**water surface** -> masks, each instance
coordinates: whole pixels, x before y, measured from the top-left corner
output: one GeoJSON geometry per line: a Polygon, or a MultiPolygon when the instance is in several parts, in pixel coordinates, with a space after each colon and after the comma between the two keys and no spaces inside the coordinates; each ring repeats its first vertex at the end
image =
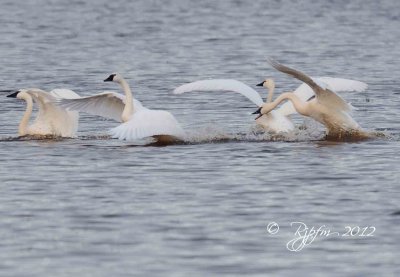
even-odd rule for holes
{"type": "MultiPolygon", "coordinates": [[[[119,90],[116,84],[101,81],[111,73],[118,70],[129,81],[136,97],[147,106],[171,111],[189,133],[189,143],[164,147],[135,146],[131,143],[104,138],[105,133],[116,123],[85,115],[81,116],[79,137],[74,139],[48,140],[16,139],[17,126],[25,107],[21,101],[3,97],[0,106],[0,217],[0,276],[276,276],[399,276],[400,208],[399,204],[400,124],[398,120],[399,94],[399,3],[395,1],[335,1],[331,2],[265,1],[95,1],[25,1],[2,1],[0,13],[0,90],[33,87],[45,89],[69,88],[84,96],[107,90],[119,90]],[[285,140],[273,140],[254,131],[253,104],[239,95],[231,93],[194,93],[174,97],[172,90],[183,83],[205,78],[232,78],[245,82],[265,95],[264,90],[254,86],[268,76],[276,79],[278,93],[298,87],[298,82],[270,68],[265,61],[268,55],[314,76],[347,77],[367,82],[370,88],[364,93],[349,92],[340,94],[357,108],[353,116],[365,130],[384,132],[387,138],[351,143],[325,142],[322,128],[307,119],[308,132],[299,131],[285,140]],[[324,225],[343,234],[346,226],[375,227],[374,237],[320,237],[299,252],[290,252],[285,245],[294,237],[295,229],[289,225],[296,220],[317,227],[324,225]],[[268,234],[267,225],[273,221],[279,223],[280,229],[276,235],[268,234]]],[[[297,124],[303,124],[303,118],[295,117],[297,124]]]]}

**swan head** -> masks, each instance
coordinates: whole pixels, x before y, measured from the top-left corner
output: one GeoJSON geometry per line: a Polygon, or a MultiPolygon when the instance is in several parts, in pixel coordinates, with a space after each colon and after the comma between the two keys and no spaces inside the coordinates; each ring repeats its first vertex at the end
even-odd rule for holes
{"type": "Polygon", "coordinates": [[[7,97],[20,99],[27,100],[32,100],[32,98],[31,94],[41,93],[45,93],[47,92],[38,88],[24,88],[26,89],[21,89],[11,94],[7,95],[7,97]]]}
{"type": "Polygon", "coordinates": [[[29,94],[26,92],[29,90],[25,89],[20,89],[22,90],[19,90],[11,94],[10,94],[6,96],[10,98],[25,99],[29,97],[29,94]]]}
{"type": "Polygon", "coordinates": [[[275,88],[275,84],[273,79],[269,78],[267,79],[266,79],[262,82],[256,85],[257,86],[262,86],[266,88],[271,89],[275,88]]]}
{"type": "Polygon", "coordinates": [[[262,116],[262,115],[267,114],[273,110],[273,108],[274,108],[272,103],[265,103],[254,112],[251,114],[258,114],[258,116],[254,119],[256,120],[262,116]]]}
{"type": "Polygon", "coordinates": [[[122,76],[121,75],[117,73],[114,73],[110,75],[103,81],[106,82],[120,82],[122,80],[122,76]]]}

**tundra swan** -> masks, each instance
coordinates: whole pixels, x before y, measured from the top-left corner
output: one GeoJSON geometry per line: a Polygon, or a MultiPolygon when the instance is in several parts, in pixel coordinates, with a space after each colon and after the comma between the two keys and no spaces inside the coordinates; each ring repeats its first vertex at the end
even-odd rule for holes
{"type": "Polygon", "coordinates": [[[79,116],[78,112],[68,111],[54,104],[55,99],[63,99],[79,97],[79,95],[72,91],[67,89],[56,89],[49,92],[51,93],[35,88],[31,88],[29,89],[22,89],[7,96],[8,97],[22,99],[26,101],[27,105],[26,110],[20,122],[18,130],[19,136],[32,135],[51,135],[65,137],[75,137],[78,127],[79,116]],[[29,125],[29,121],[33,110],[33,102],[37,103],[39,108],[37,116],[33,124],[29,125]]]}
{"type": "MultiPolygon", "coordinates": [[[[179,86],[174,90],[174,94],[180,94],[193,91],[232,91],[241,94],[258,106],[261,106],[264,102],[259,94],[254,89],[239,81],[231,79],[212,79],[208,80],[201,80],[179,86]]],[[[287,132],[293,130],[294,126],[289,116],[292,114],[297,113],[293,106],[289,101],[277,109],[272,111],[266,115],[260,116],[256,119],[256,123],[261,126],[266,130],[273,133],[287,132]]],[[[313,78],[314,79],[335,91],[362,91],[366,89],[367,85],[361,82],[347,79],[326,77],[313,78]]],[[[305,102],[313,98],[314,92],[307,84],[303,83],[294,91],[295,95],[305,102]]],[[[273,79],[267,79],[256,86],[264,86],[268,90],[267,103],[272,101],[275,88],[275,84],[273,79]]]]}
{"type": "Polygon", "coordinates": [[[74,99],[60,99],[56,102],[63,107],[72,110],[80,111],[99,116],[115,120],[123,123],[109,131],[113,138],[130,141],[143,139],[149,137],[153,137],[162,142],[169,142],[178,139],[183,139],[185,133],[173,115],[167,111],[159,110],[153,110],[145,108],[138,100],[134,99],[129,85],[123,77],[119,74],[115,73],[106,78],[103,82],[116,82],[123,88],[125,95],[113,92],[105,92],[95,95],[86,97],[82,97],[74,99]]]}
{"type": "Polygon", "coordinates": [[[269,58],[268,62],[277,70],[292,76],[307,84],[314,91],[315,95],[310,101],[306,102],[293,93],[283,93],[274,101],[270,103],[263,103],[255,113],[260,115],[267,114],[270,112],[284,100],[289,100],[293,103],[294,108],[299,114],[310,117],[323,124],[327,129],[327,136],[333,138],[343,138],[355,135],[363,136],[366,134],[360,127],[356,121],[351,117],[350,113],[352,109],[351,105],[347,103],[328,86],[322,87],[326,84],[322,84],[301,72],[283,65],[269,58]]]}

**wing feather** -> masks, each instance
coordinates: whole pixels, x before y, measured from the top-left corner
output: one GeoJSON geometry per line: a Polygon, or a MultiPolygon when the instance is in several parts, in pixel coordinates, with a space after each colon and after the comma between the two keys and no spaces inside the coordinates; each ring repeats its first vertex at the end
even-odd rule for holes
{"type": "MultiPolygon", "coordinates": [[[[367,89],[368,85],[363,82],[355,80],[341,78],[325,77],[312,77],[313,80],[321,84],[324,84],[324,87],[329,88],[332,92],[352,91],[361,92],[367,89]]],[[[303,83],[293,92],[303,101],[309,101],[315,94],[313,90],[307,84],[303,83]]],[[[297,113],[291,101],[287,101],[277,110],[282,114],[287,116],[291,114],[297,113]]]]}
{"type": "Polygon", "coordinates": [[[347,103],[338,95],[328,88],[324,88],[319,85],[310,77],[303,73],[299,71],[283,65],[272,59],[268,59],[268,63],[277,70],[287,74],[293,77],[302,81],[311,87],[316,95],[318,101],[323,105],[336,110],[338,109],[347,112],[351,111],[351,106],[347,103]]]}
{"type": "MultiPolygon", "coordinates": [[[[116,121],[121,122],[121,115],[123,110],[125,106],[125,96],[115,92],[105,92],[92,96],[69,99],[57,99],[56,101],[58,105],[67,109],[79,111],[115,120],[116,121]]],[[[142,109],[145,109],[142,105],[138,100],[134,99],[134,110],[138,111],[142,109]]]]}
{"type": "Polygon", "coordinates": [[[369,86],[365,83],[360,81],[348,79],[341,78],[325,77],[319,77],[315,79],[317,79],[327,85],[327,88],[335,92],[348,91],[353,91],[360,92],[365,91],[368,87],[369,86]]]}
{"type": "Polygon", "coordinates": [[[236,92],[246,97],[255,104],[259,107],[264,103],[260,95],[255,90],[243,83],[239,81],[232,79],[211,79],[209,80],[201,80],[182,85],[178,87],[174,90],[174,94],[180,94],[193,91],[229,91],[236,92]]]}
{"type": "Polygon", "coordinates": [[[110,130],[110,134],[111,134],[113,138],[118,138],[118,139],[131,141],[138,140],[148,137],[159,135],[166,135],[173,136],[179,138],[183,138],[185,135],[185,133],[178,122],[172,114],[166,111],[158,110],[154,110],[144,109],[134,113],[129,121],[122,124],[110,130]]]}
{"type": "Polygon", "coordinates": [[[78,112],[67,111],[62,107],[57,106],[55,103],[61,97],[71,97],[75,95],[79,96],[79,95],[69,90],[60,89],[58,94],[54,90],[49,93],[39,89],[26,89],[25,92],[30,95],[39,106],[38,113],[33,124],[29,127],[32,129],[42,130],[47,128],[48,132],[65,137],[75,137],[78,127],[79,116],[78,112]]]}
{"type": "Polygon", "coordinates": [[[79,98],[80,96],[78,94],[71,90],[67,89],[54,89],[50,91],[50,95],[51,95],[57,98],[63,98],[68,99],[79,98]]]}

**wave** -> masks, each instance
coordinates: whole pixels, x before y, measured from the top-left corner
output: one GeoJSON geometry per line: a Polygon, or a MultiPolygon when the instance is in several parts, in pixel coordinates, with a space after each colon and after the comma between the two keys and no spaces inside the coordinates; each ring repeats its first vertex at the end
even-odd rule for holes
{"type": "MultiPolygon", "coordinates": [[[[343,136],[326,136],[325,132],[319,126],[311,124],[299,125],[293,132],[274,134],[266,132],[262,127],[255,126],[246,131],[235,133],[230,132],[223,128],[215,125],[211,125],[196,129],[187,131],[187,134],[183,140],[169,139],[167,141],[163,135],[157,138],[148,138],[138,141],[128,143],[133,146],[145,146],[143,145],[157,146],[181,144],[198,144],[215,143],[238,142],[277,142],[275,141],[288,142],[317,141],[343,141],[347,142],[358,141],[369,139],[385,139],[400,140],[400,135],[390,134],[380,131],[348,133],[343,136]]],[[[6,137],[0,138],[0,142],[15,141],[56,141],[79,140],[83,141],[98,140],[115,140],[111,136],[102,134],[99,135],[93,134],[71,138],[65,138],[57,136],[47,135],[43,136],[35,135],[31,135],[15,137],[6,137]]]]}
{"type": "Polygon", "coordinates": [[[189,132],[185,138],[185,143],[195,144],[202,143],[231,142],[229,141],[244,142],[251,142],[274,141],[284,141],[289,142],[302,141],[319,140],[325,136],[323,132],[307,128],[298,128],[292,132],[286,133],[274,134],[266,132],[263,128],[256,126],[251,128],[246,132],[236,133],[228,132],[224,129],[217,126],[208,126],[203,128],[189,132]]]}

